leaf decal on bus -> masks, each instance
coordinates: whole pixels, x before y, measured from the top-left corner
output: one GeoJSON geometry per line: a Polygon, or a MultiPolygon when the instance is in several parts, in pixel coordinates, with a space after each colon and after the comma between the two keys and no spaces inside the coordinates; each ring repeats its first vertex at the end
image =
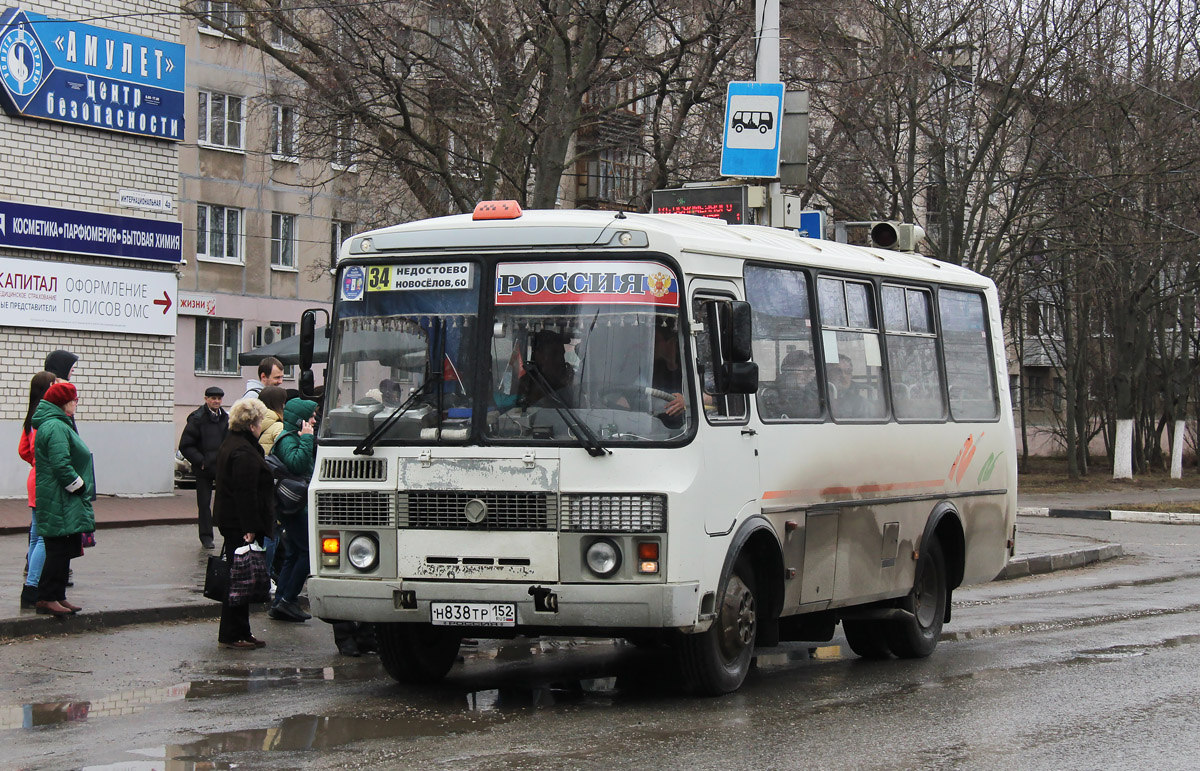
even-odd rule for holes
{"type": "Polygon", "coordinates": [[[998,454],[992,453],[981,469],[978,476],[977,483],[982,484],[990,479],[998,461],[1003,456],[1002,452],[998,454]]]}
{"type": "MultiPolygon", "coordinates": [[[[963,478],[972,460],[977,448],[976,440],[973,435],[969,435],[964,443],[951,467],[947,479],[955,481],[956,484],[961,484],[963,478]]],[[[981,433],[979,439],[981,440],[985,434],[981,433]]]]}

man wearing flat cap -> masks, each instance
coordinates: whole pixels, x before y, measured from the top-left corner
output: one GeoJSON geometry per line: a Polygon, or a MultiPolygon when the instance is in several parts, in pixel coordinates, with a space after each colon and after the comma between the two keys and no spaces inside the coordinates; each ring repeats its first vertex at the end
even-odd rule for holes
{"type": "Polygon", "coordinates": [[[191,465],[195,476],[198,511],[198,527],[200,541],[206,550],[214,547],[211,507],[217,452],[224,439],[228,429],[228,413],[222,408],[223,390],[216,386],[210,386],[204,393],[204,404],[188,416],[180,441],[178,450],[191,465]]]}

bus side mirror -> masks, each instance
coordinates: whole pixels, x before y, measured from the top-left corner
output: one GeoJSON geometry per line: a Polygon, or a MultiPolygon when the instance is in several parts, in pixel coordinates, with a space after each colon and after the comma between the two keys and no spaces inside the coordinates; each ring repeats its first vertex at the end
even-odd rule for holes
{"type": "Polygon", "coordinates": [[[724,392],[736,394],[752,394],[757,392],[759,383],[758,366],[755,362],[742,362],[729,362],[724,365],[724,392]]]}
{"type": "Polygon", "coordinates": [[[315,387],[315,380],[313,371],[310,369],[305,369],[300,372],[299,381],[299,389],[302,396],[309,397],[314,393],[315,387]]]}
{"type": "Polygon", "coordinates": [[[311,310],[305,310],[302,315],[300,327],[299,354],[299,362],[302,373],[308,372],[311,380],[311,369],[313,362],[313,355],[315,340],[315,328],[316,322],[315,313],[311,310]]]}
{"type": "MultiPolygon", "coordinates": [[[[726,361],[742,363],[749,362],[752,355],[752,324],[751,307],[749,303],[742,301],[735,301],[730,303],[730,316],[727,329],[723,331],[728,335],[728,343],[726,353],[726,361]]],[[[740,393],[749,393],[754,391],[746,392],[737,391],[740,393]]]]}

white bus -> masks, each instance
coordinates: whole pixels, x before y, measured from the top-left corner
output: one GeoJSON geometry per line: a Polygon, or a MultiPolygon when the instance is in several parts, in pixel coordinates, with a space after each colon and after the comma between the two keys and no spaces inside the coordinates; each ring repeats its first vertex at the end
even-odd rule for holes
{"type": "MultiPolygon", "coordinates": [[[[473,214],[425,220],[367,232],[345,242],[338,263],[316,472],[310,487],[312,562],[309,596],[317,617],[376,622],[384,667],[399,682],[434,682],[452,669],[462,638],[549,635],[621,637],[675,647],[685,684],[695,693],[720,694],[740,687],[756,647],[787,640],[830,641],[840,621],[851,649],[864,657],[924,657],[936,646],[957,586],[994,579],[1014,550],[1016,505],[1015,452],[997,293],[990,279],[914,254],[805,239],[791,233],[690,216],[581,211],[521,211],[514,202],[486,202],[473,214]]],[[[302,350],[312,351],[314,320],[302,324],[302,350]]]]}

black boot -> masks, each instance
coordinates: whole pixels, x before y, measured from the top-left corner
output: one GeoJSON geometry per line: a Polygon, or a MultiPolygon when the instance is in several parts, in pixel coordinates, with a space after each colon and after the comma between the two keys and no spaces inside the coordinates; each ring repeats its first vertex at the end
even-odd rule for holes
{"type": "Polygon", "coordinates": [[[36,609],[38,589],[36,586],[23,585],[21,593],[20,604],[20,609],[36,609]]]}

